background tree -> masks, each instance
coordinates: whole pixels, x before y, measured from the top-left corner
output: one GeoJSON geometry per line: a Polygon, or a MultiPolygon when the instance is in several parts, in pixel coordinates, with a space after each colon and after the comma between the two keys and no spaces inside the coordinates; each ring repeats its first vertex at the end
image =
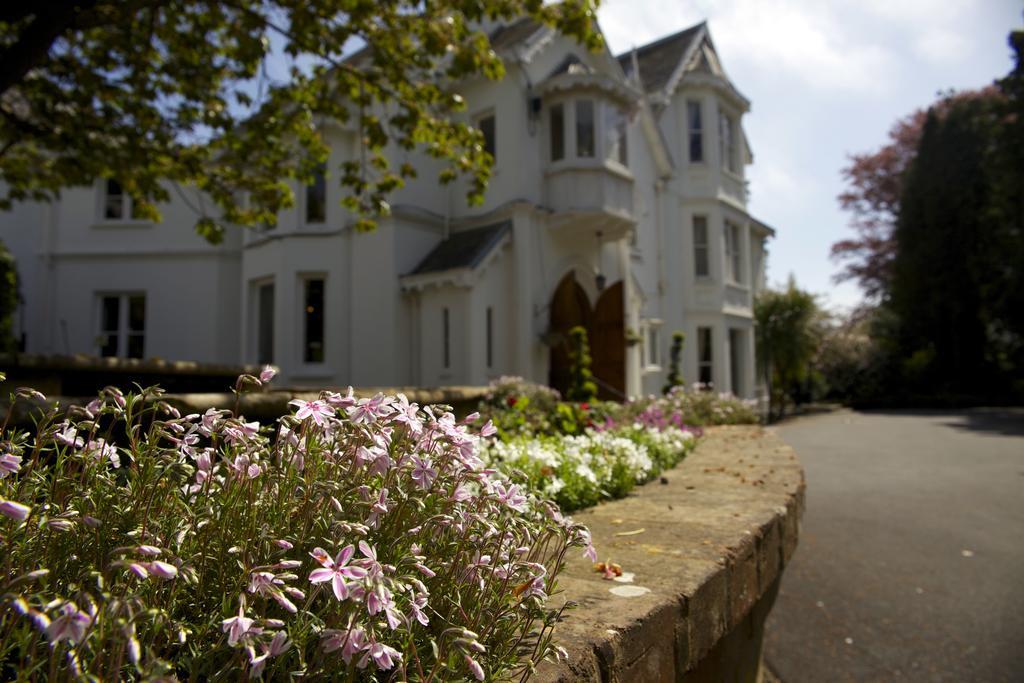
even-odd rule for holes
{"type": "Polygon", "coordinates": [[[811,375],[812,362],[819,343],[822,314],[813,295],[798,288],[792,276],[785,290],[766,290],[759,294],[754,303],[754,314],[756,326],[756,348],[758,364],[764,373],[769,392],[769,419],[776,419],[784,415],[787,403],[795,402],[807,388],[811,375]]]}
{"type": "Polygon", "coordinates": [[[491,169],[479,131],[452,118],[465,107],[455,84],[469,76],[503,77],[503,64],[478,26],[482,20],[528,16],[554,26],[593,49],[602,44],[594,28],[594,0],[567,0],[554,4],[520,0],[466,0],[358,2],[347,0],[52,0],[37,3],[11,2],[0,5],[0,177],[5,187],[0,210],[21,199],[51,200],[65,187],[90,184],[97,178],[115,178],[133,199],[139,217],[159,219],[157,203],[169,200],[167,181],[200,189],[214,204],[198,208],[197,230],[211,240],[219,239],[225,224],[275,224],[278,211],[295,203],[289,179],[308,183],[328,154],[320,124],[327,120],[352,123],[358,130],[360,157],[330,171],[350,190],[347,206],[368,218],[388,213],[387,195],[415,173],[410,164],[391,169],[386,148],[419,149],[443,162],[439,180],[449,182],[462,173],[470,178],[469,201],[480,201],[491,169]],[[272,54],[293,59],[287,81],[272,83],[261,77],[272,54]],[[360,42],[365,46],[353,57],[347,57],[360,42]]]}
{"type": "MultiPolygon", "coordinates": [[[[849,165],[841,170],[849,188],[838,197],[841,207],[852,213],[851,227],[856,235],[835,243],[831,247],[832,258],[845,264],[836,276],[837,281],[853,280],[861,287],[869,301],[879,301],[888,293],[895,253],[894,231],[899,213],[905,175],[915,157],[929,109],[920,109],[897,121],[889,131],[889,142],[873,152],[851,155],[849,165]]],[[[938,100],[929,110],[940,116],[956,103],[993,96],[995,89],[949,93],[938,100]]]]}

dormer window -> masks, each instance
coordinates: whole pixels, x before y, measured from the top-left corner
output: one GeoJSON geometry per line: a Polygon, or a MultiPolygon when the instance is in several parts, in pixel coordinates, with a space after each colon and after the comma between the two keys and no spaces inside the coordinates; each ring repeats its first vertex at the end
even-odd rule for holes
{"type": "Polygon", "coordinates": [[[610,102],[589,97],[567,99],[548,105],[549,142],[550,162],[557,162],[568,159],[589,160],[608,162],[628,167],[628,152],[627,141],[628,119],[622,108],[610,102]]]}

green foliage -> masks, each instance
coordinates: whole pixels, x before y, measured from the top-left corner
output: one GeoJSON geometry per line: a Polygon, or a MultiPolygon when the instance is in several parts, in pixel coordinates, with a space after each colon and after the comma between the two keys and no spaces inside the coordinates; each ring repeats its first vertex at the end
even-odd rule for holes
{"type": "Polygon", "coordinates": [[[474,76],[501,79],[505,67],[479,26],[481,21],[528,16],[555,27],[594,50],[602,45],[591,0],[545,3],[514,0],[366,3],[331,0],[240,0],[234,1],[93,0],[79,3],[7,3],[0,13],[0,177],[7,191],[0,199],[0,210],[22,199],[53,200],[63,188],[90,184],[97,178],[115,178],[133,199],[137,217],[157,220],[174,184],[195,187],[212,200],[212,206],[197,208],[197,230],[215,242],[226,225],[275,225],[279,212],[294,205],[293,183],[308,183],[327,157],[326,122],[336,122],[355,130],[358,156],[328,170],[350,193],[344,205],[363,217],[359,226],[371,228],[375,217],[388,214],[387,196],[416,173],[409,163],[393,169],[388,154],[417,149],[440,161],[439,181],[468,177],[467,200],[480,203],[492,166],[479,131],[454,117],[466,106],[456,84],[474,76]],[[266,71],[271,55],[288,64],[288,76],[273,82],[266,71]],[[366,48],[350,57],[351,45],[362,42],[366,48]]]}
{"type": "Polygon", "coordinates": [[[13,336],[13,325],[14,317],[19,301],[19,281],[15,262],[13,257],[2,242],[0,242],[0,352],[11,352],[15,350],[15,340],[13,336]]]}
{"type": "Polygon", "coordinates": [[[597,386],[593,379],[593,375],[590,369],[592,363],[586,329],[581,326],[576,326],[569,331],[570,357],[570,383],[566,397],[569,401],[578,402],[586,402],[593,401],[597,395],[597,386]]]}
{"type": "Polygon", "coordinates": [[[675,387],[685,385],[681,370],[682,354],[685,341],[685,334],[680,331],[675,331],[672,337],[672,344],[670,348],[670,360],[668,377],[662,390],[663,394],[667,394],[675,387]]]}
{"type": "Polygon", "coordinates": [[[812,362],[819,342],[822,314],[812,294],[798,289],[792,277],[787,288],[781,291],[767,290],[759,294],[754,304],[758,364],[765,376],[769,388],[770,406],[769,411],[771,416],[779,417],[784,414],[787,401],[796,400],[811,378],[812,362]]]}

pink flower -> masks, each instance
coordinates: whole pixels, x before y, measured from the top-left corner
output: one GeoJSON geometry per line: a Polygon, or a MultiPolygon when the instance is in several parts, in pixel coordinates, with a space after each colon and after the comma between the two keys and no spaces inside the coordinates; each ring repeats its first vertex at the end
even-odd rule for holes
{"type": "Polygon", "coordinates": [[[402,657],[400,652],[384,644],[377,642],[371,638],[369,645],[367,654],[363,656],[362,661],[365,662],[368,657],[372,658],[378,669],[387,670],[393,667],[395,662],[401,661],[402,657]]]}
{"type": "Polygon", "coordinates": [[[22,504],[13,501],[5,500],[0,502],[0,514],[17,521],[24,521],[28,516],[31,508],[22,504]]]}
{"type": "Polygon", "coordinates": [[[410,404],[407,398],[404,394],[398,394],[395,404],[396,412],[393,418],[394,422],[405,424],[411,434],[418,435],[422,432],[423,426],[421,418],[418,415],[418,404],[414,403],[410,404]]]}
{"type": "Polygon", "coordinates": [[[147,567],[150,573],[158,578],[166,580],[172,579],[176,577],[178,573],[178,569],[174,565],[161,561],[153,561],[147,564],[147,567]]]}
{"type": "Polygon", "coordinates": [[[358,579],[366,576],[366,570],[357,566],[347,566],[355,551],[354,546],[350,545],[342,549],[332,561],[324,549],[317,548],[310,554],[324,567],[310,572],[309,581],[313,583],[323,583],[331,580],[333,591],[337,600],[342,601],[349,597],[349,587],[345,579],[358,579]]]}
{"type": "Polygon", "coordinates": [[[289,550],[294,547],[292,543],[286,540],[282,539],[277,539],[273,541],[275,545],[282,549],[289,550]]]}
{"type": "Polygon", "coordinates": [[[489,437],[497,433],[497,429],[493,423],[492,420],[488,419],[481,429],[480,434],[481,437],[489,437]]]}
{"type": "Polygon", "coordinates": [[[516,484],[509,484],[507,488],[501,483],[494,483],[493,489],[499,500],[507,505],[512,509],[521,512],[526,511],[527,498],[521,492],[520,487],[516,484]]]}
{"type": "Polygon", "coordinates": [[[413,455],[412,459],[415,465],[411,477],[416,484],[424,490],[428,490],[438,475],[437,469],[433,468],[430,458],[421,458],[413,455]]]}
{"type": "Polygon", "coordinates": [[[228,644],[232,646],[236,645],[241,639],[249,635],[257,635],[262,632],[262,628],[254,626],[254,620],[244,616],[244,611],[245,607],[244,600],[240,600],[239,612],[237,616],[222,620],[222,631],[228,634],[228,644]]]}
{"type": "Polygon", "coordinates": [[[331,405],[340,409],[346,409],[355,405],[356,401],[353,394],[353,389],[350,385],[347,390],[347,394],[343,396],[336,392],[325,392],[323,395],[326,401],[331,405]]]}
{"type": "Polygon", "coordinates": [[[429,618],[423,610],[427,607],[427,596],[421,593],[416,596],[414,600],[410,605],[412,616],[424,626],[428,625],[429,621],[429,618]]]}
{"type": "Polygon", "coordinates": [[[380,492],[376,501],[371,507],[371,512],[365,523],[372,528],[379,526],[379,520],[380,516],[388,512],[387,502],[388,492],[388,488],[383,488],[380,492]]]}
{"type": "Polygon", "coordinates": [[[288,403],[298,408],[295,417],[300,420],[304,420],[308,418],[312,418],[313,422],[319,426],[323,426],[327,419],[335,416],[335,410],[326,402],[322,400],[315,400],[311,402],[307,402],[299,399],[294,399],[288,403]]]}
{"type": "Polygon", "coordinates": [[[90,456],[99,461],[109,460],[110,464],[115,468],[120,467],[120,460],[116,447],[107,443],[101,437],[88,442],[84,447],[83,455],[90,456]]]}
{"type": "Polygon", "coordinates": [[[464,655],[467,665],[477,680],[482,681],[485,679],[485,674],[481,665],[468,655],[464,655]]]}
{"type": "Polygon", "coordinates": [[[69,424],[65,419],[61,426],[62,429],[54,434],[55,440],[62,445],[74,447],[81,447],[84,443],[81,437],[77,437],[77,429],[69,424]]]}
{"type": "Polygon", "coordinates": [[[0,454],[0,479],[6,478],[6,477],[19,471],[21,466],[22,457],[9,453],[0,454]]]}
{"type": "Polygon", "coordinates": [[[259,375],[259,380],[263,383],[269,382],[276,376],[277,372],[276,368],[268,365],[264,366],[259,375]]]}
{"type": "Polygon", "coordinates": [[[161,549],[154,546],[148,545],[141,545],[136,548],[136,552],[143,555],[150,556],[158,556],[162,553],[161,549]]]}
{"type": "Polygon", "coordinates": [[[371,424],[375,422],[377,418],[388,414],[393,411],[389,406],[385,405],[385,398],[383,394],[378,394],[372,398],[366,399],[359,399],[355,406],[347,408],[347,413],[354,424],[371,424]]]}
{"type": "Polygon", "coordinates": [[[92,622],[92,617],[78,609],[74,603],[66,602],[61,607],[61,616],[53,620],[46,628],[47,636],[54,645],[62,640],[67,640],[73,643],[81,643],[84,638],[86,631],[92,622]]]}

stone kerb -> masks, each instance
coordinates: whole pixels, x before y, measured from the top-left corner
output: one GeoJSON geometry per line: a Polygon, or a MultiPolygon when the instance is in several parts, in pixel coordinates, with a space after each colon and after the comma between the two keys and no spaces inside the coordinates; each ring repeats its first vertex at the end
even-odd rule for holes
{"type": "Polygon", "coordinates": [[[545,683],[579,681],[659,682],[664,681],[760,681],[763,624],[774,600],[782,572],[796,547],[804,501],[804,474],[795,454],[768,429],[747,426],[712,428],[686,461],[629,497],[578,513],[573,517],[590,528],[601,559],[620,564],[624,575],[613,581],[603,579],[584,558],[572,559],[560,583],[562,598],[579,603],[556,632],[556,641],[569,651],[568,662],[543,664],[536,679],[545,683]]]}

